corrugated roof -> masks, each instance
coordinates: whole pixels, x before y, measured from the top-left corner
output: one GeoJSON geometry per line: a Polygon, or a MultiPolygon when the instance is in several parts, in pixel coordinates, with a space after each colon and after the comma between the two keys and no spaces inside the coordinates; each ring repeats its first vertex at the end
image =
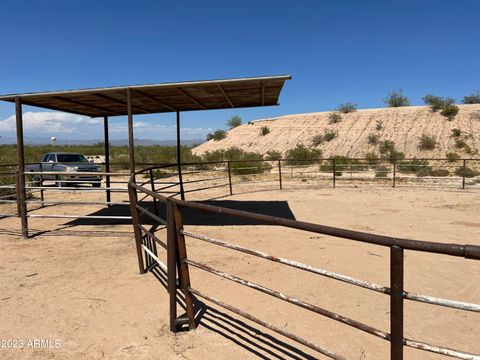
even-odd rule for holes
{"type": "Polygon", "coordinates": [[[16,97],[20,98],[23,104],[94,117],[127,115],[127,89],[131,90],[132,108],[132,114],[146,114],[181,111],[208,110],[278,105],[278,98],[286,80],[292,79],[290,75],[260,77],[166,83],[72,90],[17,94],[1,95],[0,100],[14,102],[16,97]]]}

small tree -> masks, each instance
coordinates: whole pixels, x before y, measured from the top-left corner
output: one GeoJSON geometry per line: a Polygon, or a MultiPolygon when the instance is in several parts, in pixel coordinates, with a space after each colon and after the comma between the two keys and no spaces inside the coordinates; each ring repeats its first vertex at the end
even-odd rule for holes
{"type": "Polygon", "coordinates": [[[446,155],[447,160],[450,162],[454,162],[460,160],[460,155],[454,152],[447,152],[446,155]]]}
{"type": "Polygon", "coordinates": [[[436,146],[436,142],[434,138],[433,137],[426,134],[422,134],[422,135],[419,142],[418,147],[421,150],[433,150],[435,147],[436,146]]]}
{"type": "Polygon", "coordinates": [[[397,91],[393,91],[388,94],[387,98],[384,99],[384,102],[387,106],[392,107],[399,107],[408,106],[411,104],[406,96],[403,96],[402,89],[401,89],[397,91]]]}
{"type": "Polygon", "coordinates": [[[454,103],[454,99],[450,98],[445,99],[441,97],[428,94],[422,98],[425,104],[429,105],[432,111],[434,112],[438,111],[442,109],[448,104],[452,104],[454,103]]]}
{"type": "Polygon", "coordinates": [[[355,112],[357,109],[357,105],[356,103],[348,102],[346,103],[341,103],[336,110],[342,113],[348,113],[355,112]]]}
{"type": "Polygon", "coordinates": [[[280,160],[282,157],[282,153],[278,151],[274,150],[268,150],[265,157],[266,160],[280,160]]]}
{"type": "Polygon", "coordinates": [[[455,147],[458,149],[464,148],[469,145],[462,139],[457,138],[456,140],[455,138],[455,147]]]}
{"type": "Polygon", "coordinates": [[[267,126],[262,126],[260,130],[260,134],[263,136],[264,136],[270,133],[270,128],[267,126]]]}
{"type": "Polygon", "coordinates": [[[223,139],[227,137],[226,131],[219,129],[218,129],[212,134],[213,133],[208,133],[206,137],[208,142],[210,140],[218,141],[223,139]]]}
{"type": "Polygon", "coordinates": [[[368,143],[372,145],[377,145],[379,141],[379,139],[378,135],[372,133],[368,135],[368,143]]]}
{"type": "Polygon", "coordinates": [[[325,140],[323,135],[322,134],[318,134],[314,136],[312,140],[312,146],[315,147],[316,147],[322,144],[325,140]]]}
{"type": "Polygon", "coordinates": [[[457,138],[461,136],[461,130],[457,128],[455,128],[451,130],[452,134],[451,136],[455,138],[457,138]]]}
{"type": "Polygon", "coordinates": [[[287,165],[306,165],[313,164],[315,161],[311,159],[317,159],[322,157],[322,151],[318,149],[309,149],[302,144],[299,144],[294,148],[287,151],[286,153],[287,165]]]}
{"type": "Polygon", "coordinates": [[[365,158],[366,162],[370,165],[374,165],[379,163],[380,162],[380,158],[378,157],[376,153],[372,152],[369,152],[365,154],[365,158]]]}
{"type": "Polygon", "coordinates": [[[331,124],[335,124],[341,121],[342,119],[342,117],[340,113],[336,111],[332,111],[334,112],[330,112],[328,116],[328,122],[331,124]]]}
{"type": "Polygon", "coordinates": [[[459,107],[453,104],[446,104],[442,110],[441,111],[441,115],[445,117],[450,121],[452,121],[458,113],[459,111],[459,107]]]}
{"type": "Polygon", "coordinates": [[[324,135],[323,136],[324,140],[328,142],[332,140],[336,137],[337,137],[338,133],[336,131],[330,130],[328,130],[328,129],[324,131],[324,135]]]}
{"type": "Polygon", "coordinates": [[[228,129],[232,129],[241,125],[242,125],[242,119],[241,117],[237,115],[233,115],[226,121],[226,125],[230,128],[228,129]]]}
{"type": "Polygon", "coordinates": [[[480,91],[477,91],[477,92],[470,94],[472,95],[466,96],[464,97],[462,101],[465,104],[480,104],[480,91]]]}

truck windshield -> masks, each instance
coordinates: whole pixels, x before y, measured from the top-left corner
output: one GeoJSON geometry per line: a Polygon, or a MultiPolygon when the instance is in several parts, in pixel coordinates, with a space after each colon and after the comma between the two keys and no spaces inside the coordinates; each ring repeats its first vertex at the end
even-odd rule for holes
{"type": "Polygon", "coordinates": [[[88,162],[88,161],[83,155],[77,154],[57,154],[57,162],[75,163],[76,162],[88,162]]]}

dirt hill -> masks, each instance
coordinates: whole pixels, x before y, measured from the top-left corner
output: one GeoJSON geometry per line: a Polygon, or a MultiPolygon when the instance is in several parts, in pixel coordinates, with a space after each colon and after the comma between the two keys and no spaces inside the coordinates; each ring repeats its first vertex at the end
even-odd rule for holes
{"type": "Polygon", "coordinates": [[[453,151],[464,157],[479,157],[478,152],[480,148],[480,103],[472,105],[459,105],[460,111],[453,121],[449,121],[438,112],[434,113],[426,106],[416,106],[397,108],[365,109],[342,115],[341,122],[333,124],[329,124],[329,112],[286,115],[276,118],[258,120],[240,126],[229,131],[225,139],[218,141],[211,140],[193,149],[194,153],[199,155],[209,151],[234,147],[247,151],[258,152],[264,154],[270,150],[276,150],[284,153],[300,143],[312,148],[312,141],[315,135],[323,134],[325,130],[332,130],[337,132],[337,137],[328,142],[324,142],[316,147],[323,151],[324,156],[341,155],[352,157],[363,157],[365,153],[374,151],[378,153],[378,146],[368,144],[368,136],[375,133],[380,140],[393,140],[398,151],[404,152],[407,157],[445,157],[446,152],[453,151]],[[458,127],[462,132],[461,138],[470,146],[473,154],[468,154],[462,149],[455,148],[455,140],[452,136],[452,130],[458,127]],[[423,133],[433,137],[437,143],[434,150],[422,150],[418,148],[419,140],[423,133]],[[261,136],[261,129],[264,125],[271,130],[266,136],[261,136]],[[380,121],[381,129],[377,131],[377,125],[380,121]]]}

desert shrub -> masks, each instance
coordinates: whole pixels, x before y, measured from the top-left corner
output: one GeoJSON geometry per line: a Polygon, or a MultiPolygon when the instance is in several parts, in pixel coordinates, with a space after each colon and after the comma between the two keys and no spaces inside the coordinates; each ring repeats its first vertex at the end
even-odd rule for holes
{"type": "Polygon", "coordinates": [[[260,134],[263,136],[264,136],[270,133],[270,128],[267,126],[262,126],[260,130],[260,134]]]}
{"type": "Polygon", "coordinates": [[[357,104],[350,102],[346,102],[348,103],[343,103],[338,106],[336,110],[339,112],[347,114],[345,113],[348,113],[355,112],[357,109],[357,104]]]}
{"type": "Polygon", "coordinates": [[[397,150],[393,141],[389,140],[379,141],[379,151],[381,155],[381,158],[390,160],[391,162],[404,159],[405,156],[404,153],[397,150]]]}
{"type": "Polygon", "coordinates": [[[210,140],[219,141],[225,138],[226,138],[227,134],[226,131],[218,129],[211,133],[207,134],[207,140],[210,140]]]}
{"type": "Polygon", "coordinates": [[[479,172],[475,170],[468,167],[466,167],[464,168],[463,166],[458,168],[455,171],[455,175],[463,177],[464,176],[467,178],[471,178],[475,177],[479,175],[479,172]]]}
{"type": "Polygon", "coordinates": [[[401,89],[397,91],[393,91],[388,94],[387,98],[384,99],[384,102],[387,106],[392,107],[399,107],[408,106],[411,104],[406,96],[403,96],[402,89],[401,89]]]}
{"type": "Polygon", "coordinates": [[[383,121],[381,120],[377,120],[376,123],[376,130],[378,131],[382,129],[383,127],[383,121]]]}
{"type": "Polygon", "coordinates": [[[323,143],[325,140],[324,136],[322,134],[318,134],[313,137],[312,142],[311,142],[313,147],[316,147],[323,143]]]}
{"type": "Polygon", "coordinates": [[[451,130],[452,134],[451,136],[454,137],[460,137],[462,133],[461,130],[462,129],[455,128],[451,130]]]}
{"type": "Polygon", "coordinates": [[[465,140],[457,138],[456,140],[455,138],[455,146],[457,149],[461,149],[467,147],[468,145],[465,141],[465,140]]]}
{"type": "MultiPolygon", "coordinates": [[[[341,176],[343,172],[350,168],[353,165],[358,165],[362,163],[357,160],[353,160],[344,156],[336,155],[331,157],[324,163],[320,165],[320,171],[325,172],[333,172],[333,165],[335,161],[335,173],[337,176],[341,176]]],[[[365,170],[367,169],[362,169],[365,170]]]]}
{"type": "Polygon", "coordinates": [[[328,130],[325,130],[323,136],[324,140],[328,142],[332,140],[336,137],[337,137],[338,133],[336,131],[330,130],[326,129],[328,130]]]}
{"type": "Polygon", "coordinates": [[[458,113],[459,111],[459,107],[453,104],[448,104],[444,106],[445,107],[441,110],[440,114],[445,117],[450,121],[452,121],[458,113]]]}
{"type": "Polygon", "coordinates": [[[427,160],[413,159],[412,160],[402,161],[398,163],[397,168],[398,171],[404,173],[417,173],[420,169],[429,167],[429,163],[427,160]]]}
{"type": "Polygon", "coordinates": [[[372,145],[377,145],[379,141],[379,136],[375,134],[369,134],[368,137],[368,143],[372,145]]]}
{"type": "Polygon", "coordinates": [[[466,96],[464,97],[462,101],[465,104],[480,104],[480,91],[477,91],[477,92],[470,94],[472,95],[466,96]]]}
{"type": "Polygon", "coordinates": [[[378,178],[382,178],[387,177],[388,173],[389,173],[389,169],[384,165],[379,165],[375,170],[375,177],[378,178]]]}
{"type": "Polygon", "coordinates": [[[471,145],[465,144],[463,148],[463,151],[466,153],[471,155],[475,153],[474,152],[470,146],[471,145]]]}
{"type": "Polygon", "coordinates": [[[255,161],[258,160],[263,160],[263,156],[258,153],[244,151],[236,147],[232,147],[225,150],[223,149],[205,153],[202,158],[205,161],[224,161],[231,160],[231,167],[233,175],[246,175],[263,173],[271,169],[271,167],[268,163],[261,161],[255,161]]]}
{"type": "Polygon", "coordinates": [[[446,98],[431,95],[427,95],[422,98],[423,99],[425,104],[429,105],[432,111],[435,112],[443,109],[447,106],[452,104],[456,101],[454,99],[450,97],[446,98]]]}
{"type": "Polygon", "coordinates": [[[430,172],[431,177],[432,176],[437,177],[444,177],[449,176],[450,173],[449,172],[447,169],[435,169],[430,172]]]}
{"type": "Polygon", "coordinates": [[[341,121],[342,119],[342,117],[340,113],[336,111],[332,111],[334,112],[330,112],[328,116],[328,122],[331,124],[335,124],[341,121]]]}
{"type": "Polygon", "coordinates": [[[300,144],[293,148],[287,151],[285,157],[288,160],[286,161],[288,165],[306,165],[313,164],[315,161],[311,159],[317,159],[322,157],[322,151],[318,149],[310,149],[303,145],[304,144],[300,144]]]}
{"type": "MultiPolygon", "coordinates": [[[[3,176],[1,177],[0,178],[0,186],[13,185],[15,185],[15,177],[13,176],[3,176]]],[[[16,190],[11,188],[0,188],[0,196],[3,196],[12,195],[16,193],[16,190]]]]}
{"type": "Polygon", "coordinates": [[[454,162],[460,159],[461,158],[460,155],[454,152],[447,152],[446,155],[447,160],[450,162],[454,162]]]}
{"type": "Polygon", "coordinates": [[[268,150],[265,157],[266,160],[280,160],[282,157],[282,153],[278,151],[274,150],[268,150]]]}
{"type": "Polygon", "coordinates": [[[241,125],[242,125],[242,119],[241,117],[237,115],[233,115],[226,121],[226,125],[231,129],[232,129],[241,125]]]}
{"type": "Polygon", "coordinates": [[[422,134],[419,141],[418,148],[421,150],[433,150],[436,146],[436,142],[434,138],[433,137],[426,134],[422,134]]]}
{"type": "Polygon", "coordinates": [[[380,163],[380,158],[373,152],[369,152],[365,154],[365,158],[366,162],[370,165],[374,165],[380,163]]]}

